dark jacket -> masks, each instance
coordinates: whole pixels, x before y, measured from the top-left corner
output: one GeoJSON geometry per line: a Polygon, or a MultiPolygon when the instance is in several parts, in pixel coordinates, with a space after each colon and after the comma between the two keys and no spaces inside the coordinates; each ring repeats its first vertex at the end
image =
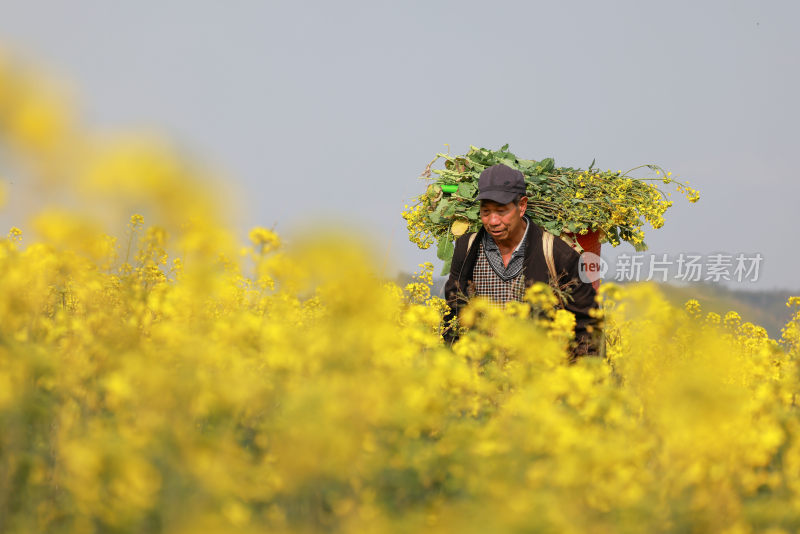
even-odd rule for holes
{"type": "MultiPolygon", "coordinates": [[[[553,243],[553,255],[556,272],[560,276],[559,285],[571,296],[566,301],[564,308],[574,314],[576,319],[575,334],[575,342],[572,348],[572,358],[585,355],[599,355],[602,341],[600,320],[590,316],[589,311],[598,307],[595,301],[596,292],[591,283],[582,282],[578,276],[580,254],[560,238],[554,238],[553,243]]],[[[467,288],[472,279],[480,244],[485,231],[482,227],[478,232],[471,248],[467,251],[470,233],[464,234],[456,240],[449,277],[444,288],[445,298],[451,310],[444,318],[447,323],[466,305],[467,288]]],[[[550,277],[542,245],[543,229],[529,220],[526,238],[523,273],[526,288],[537,282],[549,283],[550,277]]],[[[448,326],[443,335],[448,342],[454,342],[457,338],[457,332],[448,326]]]]}

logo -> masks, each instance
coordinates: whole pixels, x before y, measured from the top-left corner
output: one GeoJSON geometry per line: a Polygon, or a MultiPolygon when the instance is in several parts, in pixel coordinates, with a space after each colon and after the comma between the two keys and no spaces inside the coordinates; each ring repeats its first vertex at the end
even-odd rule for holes
{"type": "Polygon", "coordinates": [[[608,271],[609,267],[608,263],[603,258],[596,254],[589,252],[585,252],[580,255],[579,264],[579,276],[582,282],[587,283],[592,283],[603,278],[608,271]]]}

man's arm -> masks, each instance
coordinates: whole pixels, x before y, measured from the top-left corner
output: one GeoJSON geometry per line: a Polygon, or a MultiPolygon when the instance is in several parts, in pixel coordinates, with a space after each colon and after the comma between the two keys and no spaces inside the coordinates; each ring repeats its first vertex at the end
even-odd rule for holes
{"type": "Polygon", "coordinates": [[[572,359],[582,356],[592,355],[596,356],[601,354],[602,332],[601,319],[592,316],[592,312],[598,310],[599,306],[596,301],[596,292],[591,283],[581,281],[578,270],[579,262],[574,260],[570,266],[569,275],[571,281],[574,285],[570,294],[572,298],[567,300],[564,308],[574,314],[576,319],[575,332],[575,343],[572,350],[572,359]]]}
{"type": "Polygon", "coordinates": [[[454,343],[458,338],[458,333],[453,321],[457,316],[458,312],[457,291],[457,278],[453,271],[453,265],[451,262],[451,267],[448,279],[444,286],[444,293],[445,299],[449,307],[449,311],[443,316],[443,328],[442,335],[445,341],[450,344],[454,343]]]}
{"type": "Polygon", "coordinates": [[[444,296],[450,310],[443,318],[444,323],[444,327],[442,335],[445,341],[450,344],[454,343],[458,338],[458,333],[457,328],[454,322],[458,315],[460,308],[466,304],[466,288],[461,286],[461,279],[465,266],[470,244],[474,243],[474,239],[469,239],[476,234],[468,233],[456,239],[453,256],[451,261],[450,272],[444,287],[444,296]]]}
{"type": "Polygon", "coordinates": [[[571,362],[580,356],[593,355],[602,355],[601,347],[604,343],[602,332],[602,321],[591,314],[600,308],[595,300],[596,292],[591,283],[583,282],[580,278],[580,254],[561,239],[555,239],[553,245],[553,255],[556,271],[562,275],[559,284],[568,295],[564,300],[564,308],[574,314],[576,322],[575,329],[575,339],[571,348],[571,362]]]}

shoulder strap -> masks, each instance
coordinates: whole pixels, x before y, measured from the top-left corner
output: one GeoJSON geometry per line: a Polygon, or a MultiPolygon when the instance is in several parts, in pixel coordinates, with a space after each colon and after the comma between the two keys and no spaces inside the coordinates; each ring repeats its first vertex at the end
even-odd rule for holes
{"type": "Polygon", "coordinates": [[[552,280],[556,282],[558,278],[555,267],[553,252],[553,244],[554,236],[551,232],[544,231],[542,235],[543,249],[544,254],[548,269],[552,280]]]}
{"type": "MultiPolygon", "coordinates": [[[[467,247],[463,254],[463,259],[459,255],[459,260],[461,264],[458,271],[457,280],[460,280],[463,270],[468,258],[469,252],[474,242],[478,232],[475,232],[470,235],[467,243],[467,247]]],[[[455,259],[455,250],[459,250],[457,247],[454,251],[454,255],[453,259],[455,259]]],[[[456,242],[457,244],[459,240],[457,238],[456,242]]]]}
{"type": "Polygon", "coordinates": [[[470,250],[473,243],[474,242],[477,235],[477,232],[474,232],[469,238],[468,242],[467,251],[467,252],[470,250]]]}

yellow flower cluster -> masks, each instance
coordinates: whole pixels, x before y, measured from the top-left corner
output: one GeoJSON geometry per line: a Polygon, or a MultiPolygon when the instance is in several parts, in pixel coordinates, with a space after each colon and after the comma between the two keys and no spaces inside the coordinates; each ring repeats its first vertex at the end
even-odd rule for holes
{"type": "MultiPolygon", "coordinates": [[[[698,201],[700,196],[698,190],[688,187],[690,183],[688,180],[683,183],[679,183],[677,187],[677,191],[685,194],[690,203],[694,203],[698,201]]],[[[674,180],[670,178],[672,173],[668,172],[662,180],[666,184],[673,182],[674,180]]],[[[655,173],[659,174],[659,170],[655,173]]]]}
{"type": "Polygon", "coordinates": [[[409,240],[423,250],[429,248],[435,240],[429,230],[428,217],[428,212],[424,203],[419,203],[412,207],[405,205],[401,215],[406,221],[409,234],[409,240]]]}
{"type": "Polygon", "coordinates": [[[703,317],[696,301],[687,302],[687,312],[670,307],[652,288],[603,286],[609,362],[591,358],[568,366],[565,352],[575,321],[543,284],[529,289],[525,301],[500,310],[477,298],[465,311],[463,338],[451,348],[440,341],[441,299],[430,298],[430,263],[404,291],[374,275],[362,251],[343,240],[281,246],[263,256],[263,271],[216,256],[178,276],[166,269],[164,234],[137,218],[131,264],[95,259],[57,242],[23,244],[9,238],[0,241],[0,271],[5,282],[0,302],[0,419],[3,423],[1,468],[4,507],[4,531],[83,531],[90,525],[122,532],[188,532],[213,525],[216,531],[516,531],[526,529],[560,531],[750,530],[761,524],[789,532],[800,514],[796,469],[800,464],[800,424],[796,411],[799,315],[787,327],[783,345],[733,312],[703,317]],[[266,274],[275,282],[269,289],[256,283],[266,274]]]}
{"type": "Polygon", "coordinates": [[[431,297],[430,289],[433,283],[433,270],[434,266],[430,261],[419,265],[421,272],[415,275],[416,281],[405,285],[405,291],[412,302],[421,303],[427,302],[431,297]]]}
{"type": "MultiPolygon", "coordinates": [[[[148,173],[124,186],[144,203],[115,240],[96,216],[51,210],[35,217],[33,240],[15,226],[0,246],[0,533],[377,532],[794,532],[800,522],[800,421],[795,398],[800,385],[800,311],[793,316],[778,342],[734,313],[704,318],[696,300],[674,309],[652,286],[600,286],[608,357],[566,362],[574,320],[544,284],[528,289],[525,301],[499,309],[478,298],[463,313],[464,336],[451,347],[442,342],[440,330],[445,303],[431,295],[432,264],[423,264],[414,282],[402,288],[381,278],[368,251],[340,236],[327,234],[283,245],[275,232],[256,227],[242,255],[214,215],[178,206],[182,198],[203,200],[191,186],[191,172],[171,153],[134,150],[94,177],[108,185],[117,172],[148,173]]],[[[80,168],[51,166],[64,144],[42,127],[0,127],[46,167],[72,175],[80,168]]],[[[102,199],[116,221],[129,209],[129,196],[66,182],[87,207],[102,199]]]]}
{"type": "MultiPolygon", "coordinates": [[[[593,192],[591,197],[607,199],[603,202],[582,202],[570,207],[569,220],[592,221],[607,221],[598,226],[617,226],[621,228],[618,234],[607,234],[606,237],[612,246],[618,246],[623,239],[637,245],[644,243],[644,235],[643,226],[646,221],[655,229],[663,227],[664,221],[664,213],[673,204],[653,183],[645,187],[641,187],[632,180],[621,178],[622,172],[609,170],[604,173],[584,171],[577,174],[575,178],[575,198],[582,199],[586,197],[590,188],[593,192]]],[[[673,182],[672,178],[664,178],[664,184],[673,182]]],[[[678,191],[682,190],[679,184],[678,191]]]]}
{"type": "Polygon", "coordinates": [[[264,228],[259,227],[252,229],[249,233],[249,238],[252,243],[259,248],[259,253],[267,253],[277,248],[280,244],[280,238],[272,231],[264,228]]]}

